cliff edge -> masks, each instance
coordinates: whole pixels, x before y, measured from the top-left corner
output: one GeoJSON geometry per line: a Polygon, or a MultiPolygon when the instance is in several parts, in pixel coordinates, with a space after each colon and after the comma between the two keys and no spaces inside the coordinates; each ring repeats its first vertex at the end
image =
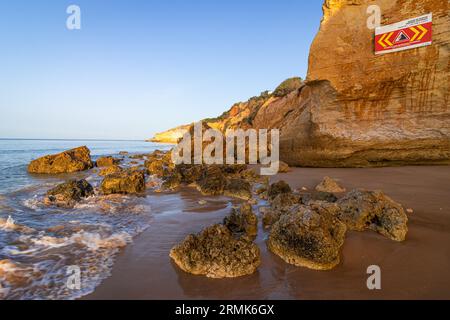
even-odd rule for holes
{"type": "Polygon", "coordinates": [[[318,33],[311,46],[307,79],[278,94],[266,93],[234,106],[220,117],[212,120],[210,126],[223,130],[229,127],[280,129],[280,153],[282,160],[294,166],[331,167],[357,167],[416,164],[450,164],[450,111],[449,106],[450,84],[450,29],[449,2],[437,0],[326,0],[323,6],[324,16],[318,33]],[[374,30],[367,29],[367,7],[374,4],[379,5],[382,13],[382,26],[431,13],[433,14],[433,45],[379,56],[374,54],[374,30]]]}

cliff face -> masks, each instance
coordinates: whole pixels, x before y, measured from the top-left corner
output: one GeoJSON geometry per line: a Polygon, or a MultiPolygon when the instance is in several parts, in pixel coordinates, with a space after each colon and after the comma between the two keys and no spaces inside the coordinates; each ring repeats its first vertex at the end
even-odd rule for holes
{"type": "Polygon", "coordinates": [[[450,111],[449,107],[450,83],[450,33],[449,2],[445,0],[326,0],[324,6],[324,17],[319,31],[311,47],[307,80],[294,90],[282,95],[267,95],[235,106],[211,125],[222,130],[228,127],[279,128],[281,132],[280,143],[280,152],[282,159],[291,165],[308,166],[371,166],[413,164],[450,164],[450,111]],[[431,46],[377,56],[374,53],[374,31],[367,28],[367,7],[374,4],[380,5],[382,12],[382,26],[433,12],[433,42],[431,46]]]}
{"type": "Polygon", "coordinates": [[[318,34],[311,46],[307,84],[300,94],[302,98],[295,112],[286,118],[282,126],[281,152],[283,159],[292,165],[319,166],[364,166],[398,164],[448,163],[450,155],[450,115],[449,104],[450,82],[450,33],[449,2],[437,0],[388,0],[384,1],[354,0],[326,0],[324,6],[324,17],[318,34]],[[383,15],[382,26],[433,12],[433,46],[378,56],[374,56],[373,31],[366,28],[366,8],[372,4],[380,5],[383,15]]]}

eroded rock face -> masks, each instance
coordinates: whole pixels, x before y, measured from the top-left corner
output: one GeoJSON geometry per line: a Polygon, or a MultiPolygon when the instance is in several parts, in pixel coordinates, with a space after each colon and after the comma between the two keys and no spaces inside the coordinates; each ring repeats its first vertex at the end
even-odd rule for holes
{"type": "Polygon", "coordinates": [[[251,274],[255,272],[260,264],[260,249],[253,243],[241,238],[236,238],[226,226],[218,224],[210,227],[195,235],[190,235],[180,244],[172,248],[170,252],[170,256],[179,267],[186,272],[196,275],[204,275],[211,278],[225,278],[238,277],[251,274]]]}
{"type": "Polygon", "coordinates": [[[97,159],[96,163],[97,167],[107,167],[115,165],[116,165],[121,161],[118,159],[116,159],[111,156],[107,156],[105,157],[101,157],[97,159]]]}
{"type": "Polygon", "coordinates": [[[109,175],[105,177],[101,184],[101,189],[104,195],[114,194],[134,194],[143,193],[146,187],[145,180],[145,175],[143,171],[125,171],[109,175]]]}
{"type": "Polygon", "coordinates": [[[305,82],[300,82],[277,95],[264,93],[243,103],[237,103],[220,117],[207,121],[209,125],[222,131],[239,128],[244,129],[280,129],[280,158],[292,166],[331,167],[363,167],[410,164],[450,164],[450,57],[450,36],[449,1],[421,0],[419,5],[417,0],[324,0],[324,19],[310,50],[308,74],[305,82]],[[382,25],[387,25],[433,12],[433,44],[430,46],[378,56],[374,54],[374,31],[366,27],[369,16],[366,12],[369,5],[379,5],[382,13],[382,25]]]}
{"type": "Polygon", "coordinates": [[[337,217],[347,225],[350,230],[363,231],[369,229],[379,233],[395,241],[405,241],[408,230],[407,224],[408,220],[407,216],[402,206],[397,203],[380,191],[353,190],[337,202],[340,209],[337,213],[337,217]]]}
{"type": "Polygon", "coordinates": [[[450,85],[449,76],[450,20],[448,16],[450,5],[449,1],[422,0],[419,6],[416,0],[391,1],[387,0],[326,0],[324,6],[324,17],[319,32],[311,46],[306,86],[299,90],[298,107],[286,117],[281,124],[280,151],[282,159],[292,165],[336,167],[355,167],[412,164],[450,164],[450,85]],[[433,12],[433,42],[431,46],[378,56],[374,54],[373,43],[374,31],[366,27],[368,5],[379,5],[383,15],[382,26],[433,12]]]}
{"type": "Polygon", "coordinates": [[[90,151],[87,147],[83,146],[78,148],[72,149],[58,154],[45,156],[32,161],[31,162],[28,167],[28,172],[32,173],[43,174],[51,174],[70,173],[87,170],[93,168],[93,163],[90,156],[90,151]]]}
{"type": "Polygon", "coordinates": [[[77,202],[94,194],[94,189],[87,181],[83,179],[84,180],[74,180],[61,184],[50,190],[46,193],[46,197],[44,200],[45,203],[49,205],[55,205],[59,207],[72,208],[77,202]]]}
{"type": "Polygon", "coordinates": [[[300,206],[288,214],[282,215],[278,221],[272,227],[267,244],[269,249],[288,263],[292,264],[296,266],[305,267],[316,270],[328,270],[333,268],[339,264],[340,260],[341,248],[345,240],[346,228],[345,224],[341,222],[334,216],[324,211],[320,213],[310,208],[304,206],[300,206]]]}
{"type": "Polygon", "coordinates": [[[325,177],[320,184],[316,186],[315,190],[320,192],[337,193],[342,193],[346,191],[346,189],[340,186],[338,182],[335,180],[329,177],[325,177]]]}

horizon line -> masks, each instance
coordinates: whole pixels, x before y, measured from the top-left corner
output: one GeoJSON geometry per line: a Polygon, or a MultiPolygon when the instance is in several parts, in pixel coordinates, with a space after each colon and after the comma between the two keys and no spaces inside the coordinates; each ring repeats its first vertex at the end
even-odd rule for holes
{"type": "Polygon", "coordinates": [[[145,139],[109,139],[89,138],[4,138],[0,137],[0,140],[6,141],[6,140],[35,141],[108,141],[139,142],[150,142],[145,139]]]}

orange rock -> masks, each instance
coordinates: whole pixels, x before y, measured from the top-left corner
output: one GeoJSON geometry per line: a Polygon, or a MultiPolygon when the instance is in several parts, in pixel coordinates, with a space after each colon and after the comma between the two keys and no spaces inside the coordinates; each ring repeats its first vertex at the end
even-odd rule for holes
{"type": "Polygon", "coordinates": [[[83,146],[78,148],[72,149],[58,154],[52,155],[48,155],[32,161],[28,167],[28,172],[33,173],[45,174],[49,174],[70,173],[89,169],[93,167],[93,163],[90,156],[90,151],[87,147],[83,146]]]}

